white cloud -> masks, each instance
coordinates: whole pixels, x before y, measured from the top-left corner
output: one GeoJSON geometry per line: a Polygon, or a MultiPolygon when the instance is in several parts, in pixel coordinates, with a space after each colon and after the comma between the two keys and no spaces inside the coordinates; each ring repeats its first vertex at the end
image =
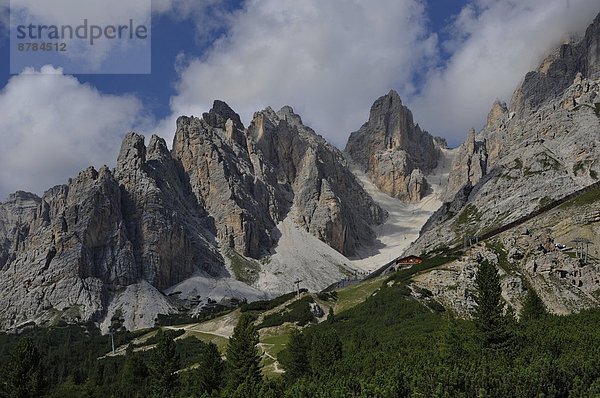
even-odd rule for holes
{"type": "MultiPolygon", "coordinates": [[[[0,0],[0,33],[7,31],[11,18],[14,26],[32,23],[36,25],[53,25],[60,26],[69,25],[74,28],[82,25],[84,19],[88,19],[88,25],[96,25],[101,28],[108,26],[128,25],[131,18],[134,22],[134,27],[141,25],[149,27],[151,15],[170,15],[176,22],[188,19],[194,22],[196,29],[196,42],[203,47],[224,25],[231,14],[234,0],[103,0],[55,0],[51,1],[27,0],[12,0],[9,7],[9,0],[0,0]]],[[[61,64],[68,73],[144,73],[149,70],[148,65],[150,61],[150,45],[147,40],[107,39],[102,37],[95,40],[93,47],[89,43],[89,39],[85,40],[62,38],[60,42],[65,42],[67,50],[47,59],[44,63],[61,64]],[[55,59],[60,56],[60,60],[55,59]]],[[[30,66],[31,59],[26,59],[10,67],[18,72],[23,65],[30,66]]]]}
{"type": "MultiPolygon", "coordinates": [[[[344,147],[347,135],[366,121],[372,101],[392,88],[397,89],[414,112],[418,122],[433,133],[448,137],[453,144],[459,144],[469,126],[481,127],[494,98],[508,99],[524,74],[536,66],[548,51],[571,33],[581,33],[598,12],[596,2],[591,0],[571,0],[568,9],[566,0],[535,1],[472,0],[451,25],[452,39],[444,43],[436,43],[437,37],[426,30],[427,20],[420,0],[380,0],[372,2],[339,0],[248,0],[244,8],[231,14],[221,1],[209,0],[203,2],[154,0],[156,13],[170,13],[178,18],[216,14],[228,27],[227,35],[214,43],[201,59],[180,53],[175,61],[181,74],[176,96],[171,99],[172,116],[161,121],[158,129],[168,140],[173,134],[176,117],[181,114],[201,114],[209,109],[213,99],[225,99],[248,123],[253,112],[269,105],[276,108],[286,104],[292,105],[305,121],[337,146],[344,147]],[[413,84],[415,73],[426,73],[425,83],[417,95],[413,84]],[[439,59],[441,47],[452,53],[446,61],[439,59]]],[[[17,188],[38,192],[64,181],[89,165],[112,164],[116,158],[122,135],[130,128],[149,125],[141,104],[135,97],[106,95],[50,67],[45,67],[46,77],[39,74],[14,76],[0,93],[0,200],[17,188]]]]}
{"type": "MultiPolygon", "coordinates": [[[[33,24],[59,27],[67,25],[74,29],[84,24],[85,19],[89,25],[96,25],[96,29],[100,30],[107,26],[129,25],[131,19],[134,26],[144,25],[147,29],[150,25],[151,11],[151,0],[101,0],[56,0],[50,1],[28,0],[10,0],[10,17],[12,26],[33,24]]],[[[148,40],[127,40],[128,32],[123,39],[108,39],[100,35],[93,45],[89,44],[88,39],[82,40],[76,38],[61,37],[61,42],[67,43],[66,51],[58,54],[64,57],[64,66],[77,73],[83,72],[90,73],[106,71],[107,66],[102,64],[107,60],[113,64],[136,51],[141,53],[144,49],[146,54],[150,53],[148,40]]],[[[134,63],[135,59],[128,59],[127,63],[134,63]]],[[[35,40],[36,32],[30,40],[35,40]]],[[[20,57],[31,58],[21,54],[20,57]]],[[[128,69],[122,67],[118,70],[128,69]]]]}
{"type": "Polygon", "coordinates": [[[427,21],[422,0],[341,1],[248,0],[244,9],[225,20],[231,25],[227,35],[213,44],[209,52],[199,59],[180,58],[190,60],[186,68],[178,64],[181,74],[177,95],[171,99],[172,116],[163,122],[161,131],[171,134],[175,117],[180,114],[199,114],[209,109],[213,99],[223,99],[242,115],[247,124],[253,112],[269,105],[277,108],[288,103],[314,128],[339,147],[343,147],[349,133],[359,127],[366,119],[373,100],[393,87],[399,91],[405,103],[414,111],[416,120],[434,134],[447,137],[452,144],[460,143],[469,127],[481,127],[493,101],[497,98],[508,100],[525,73],[534,68],[553,47],[574,33],[581,33],[598,12],[596,0],[471,0],[449,28],[451,39],[437,44],[437,36],[426,30],[427,21]],[[415,74],[424,74],[423,86],[413,87],[415,74]],[[443,60],[443,50],[451,55],[443,60]]]}
{"type": "Polygon", "coordinates": [[[111,165],[115,162],[122,138],[127,131],[148,123],[143,116],[141,103],[134,97],[105,95],[88,85],[80,83],[76,78],[63,75],[61,70],[47,66],[41,71],[28,70],[23,74],[11,78],[0,94],[0,159],[0,201],[16,190],[28,190],[39,194],[53,185],[64,183],[69,176],[73,176],[90,165],[99,167],[105,164],[111,165]]]}
{"type": "Polygon", "coordinates": [[[469,127],[482,128],[488,111],[496,98],[509,101],[514,90],[527,72],[537,67],[550,50],[574,34],[581,34],[599,11],[597,0],[547,0],[543,1],[535,0],[476,0],[467,5],[457,17],[452,27],[453,38],[443,47],[454,53],[442,68],[430,71],[423,89],[418,97],[410,99],[409,103],[421,125],[435,133],[446,137],[454,144],[461,143],[469,127]]]}
{"type": "Polygon", "coordinates": [[[376,2],[337,0],[324,1],[318,0],[249,0],[243,10],[237,12],[229,20],[230,28],[226,36],[217,41],[201,59],[192,59],[182,72],[177,95],[170,101],[174,116],[181,114],[200,114],[210,108],[213,99],[223,99],[241,114],[247,124],[253,112],[269,105],[276,108],[288,104],[301,114],[306,122],[338,146],[344,146],[347,133],[359,127],[366,119],[373,100],[394,87],[405,93],[412,91],[411,78],[415,70],[424,66],[435,50],[436,38],[426,33],[424,7],[418,0],[380,0],[376,2]]]}

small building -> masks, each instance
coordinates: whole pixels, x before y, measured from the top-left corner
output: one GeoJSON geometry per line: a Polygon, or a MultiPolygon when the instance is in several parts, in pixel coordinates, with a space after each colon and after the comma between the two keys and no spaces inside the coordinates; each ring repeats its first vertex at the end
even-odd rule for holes
{"type": "Polygon", "coordinates": [[[398,266],[412,266],[418,264],[422,264],[423,260],[420,256],[411,255],[403,258],[396,259],[395,264],[398,266]]]}

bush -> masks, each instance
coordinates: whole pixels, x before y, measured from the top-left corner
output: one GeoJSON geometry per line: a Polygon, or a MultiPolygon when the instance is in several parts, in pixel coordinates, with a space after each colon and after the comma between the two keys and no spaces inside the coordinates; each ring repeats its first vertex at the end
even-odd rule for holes
{"type": "MultiPolygon", "coordinates": [[[[244,303],[240,308],[240,312],[246,312],[250,311],[261,312],[267,311],[273,309],[294,298],[297,294],[297,292],[292,292],[285,294],[271,300],[261,300],[248,303],[244,303]]],[[[300,293],[307,292],[307,289],[300,289],[300,293]]]]}
{"type": "Polygon", "coordinates": [[[337,291],[330,291],[326,292],[321,292],[317,293],[317,297],[321,300],[326,301],[337,301],[338,299],[338,295],[337,291]]]}
{"type": "Polygon", "coordinates": [[[287,305],[283,312],[268,315],[264,318],[262,323],[259,325],[259,329],[267,327],[278,326],[286,322],[295,322],[297,325],[302,326],[315,321],[315,317],[310,310],[310,304],[315,302],[312,297],[308,296],[287,305]]]}

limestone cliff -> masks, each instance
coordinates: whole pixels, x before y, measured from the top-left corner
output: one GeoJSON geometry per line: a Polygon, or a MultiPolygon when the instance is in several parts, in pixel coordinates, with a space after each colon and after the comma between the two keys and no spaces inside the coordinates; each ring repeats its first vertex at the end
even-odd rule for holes
{"type": "Polygon", "coordinates": [[[407,202],[416,202],[423,198],[428,192],[429,186],[425,176],[436,167],[439,157],[438,145],[446,146],[444,141],[433,137],[414,123],[412,113],[402,102],[397,92],[392,90],[388,94],[377,99],[371,108],[369,119],[359,130],[351,134],[345,149],[352,160],[360,166],[379,189],[392,196],[407,202]]]}
{"type": "MultiPolygon", "coordinates": [[[[51,188],[42,197],[18,191],[0,206],[0,329],[8,329],[28,321],[44,324],[58,321],[102,321],[106,328],[113,313],[121,313],[128,327],[152,326],[157,313],[172,312],[189,305],[189,297],[161,293],[192,278],[199,281],[231,278],[245,272],[242,263],[258,267],[253,259],[269,256],[279,238],[276,225],[289,217],[297,228],[303,229],[344,255],[349,255],[375,238],[372,227],[382,222],[387,215],[371,199],[346,166],[343,155],[302,123],[289,106],[276,113],[269,108],[257,113],[249,128],[245,129],[238,115],[225,102],[215,101],[213,108],[201,118],[180,116],[171,152],[163,139],[153,135],[147,146],[142,135],[130,133],[125,136],[114,170],[88,168],[66,184],[51,188]]],[[[312,289],[322,288],[342,277],[337,264],[331,264],[336,272],[325,272],[312,289]]],[[[226,282],[226,286],[237,286],[241,298],[259,298],[260,292],[238,281],[226,282]]],[[[189,288],[196,296],[210,293],[189,288]]],[[[227,294],[239,294],[228,288],[227,294]]]]}
{"type": "MultiPolygon", "coordinates": [[[[465,237],[481,236],[545,208],[558,200],[598,182],[600,178],[600,61],[597,50],[600,39],[600,14],[580,41],[562,45],[535,71],[527,74],[508,106],[499,102],[494,103],[484,128],[479,132],[470,131],[464,144],[459,148],[451,169],[446,202],[425,224],[418,239],[407,252],[414,253],[446,252],[448,248],[462,247],[465,237]]],[[[570,230],[569,240],[580,234],[599,244],[596,237],[571,218],[581,212],[592,215],[598,212],[600,202],[588,200],[579,204],[568,212],[552,212],[550,218],[545,214],[533,220],[540,220],[552,230],[539,229],[534,236],[523,236],[513,229],[467,252],[468,256],[444,268],[456,273],[450,279],[441,269],[422,279],[425,284],[434,284],[441,295],[445,295],[459,307],[469,303],[445,291],[452,290],[459,295],[468,291],[476,255],[483,255],[504,266],[503,260],[511,251],[522,254],[510,260],[511,282],[506,285],[505,296],[509,298],[511,289],[519,296],[528,282],[538,290],[553,311],[563,313],[599,304],[591,294],[599,288],[600,273],[597,266],[582,267],[563,253],[537,249],[549,241],[564,243],[565,227],[570,230]],[[457,277],[465,289],[455,287],[457,277]]]]}

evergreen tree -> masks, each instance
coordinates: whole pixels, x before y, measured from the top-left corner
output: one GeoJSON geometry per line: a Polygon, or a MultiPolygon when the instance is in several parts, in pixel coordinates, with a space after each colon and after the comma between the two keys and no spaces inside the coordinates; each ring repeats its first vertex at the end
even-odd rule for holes
{"type": "Polygon", "coordinates": [[[330,307],[328,313],[327,317],[327,321],[331,323],[335,322],[335,317],[333,307],[330,307]]]}
{"type": "Polygon", "coordinates": [[[503,315],[504,302],[501,293],[500,277],[494,264],[485,260],[480,262],[475,282],[477,291],[475,299],[477,306],[475,314],[475,322],[481,335],[482,341],[482,345],[487,348],[499,346],[506,341],[507,337],[506,322],[503,315]]]}
{"type": "Polygon", "coordinates": [[[526,322],[543,317],[548,313],[545,305],[535,290],[530,286],[529,287],[521,311],[521,322],[526,322]]]}
{"type": "Polygon", "coordinates": [[[298,330],[294,329],[291,334],[286,350],[281,353],[278,358],[286,371],[284,375],[285,381],[291,384],[301,377],[309,374],[310,368],[308,357],[308,349],[302,334],[298,330]]]}
{"type": "Polygon", "coordinates": [[[139,354],[133,352],[133,347],[130,343],[127,348],[126,353],[126,361],[121,376],[120,390],[119,394],[121,397],[128,398],[143,396],[143,393],[140,391],[145,379],[148,375],[148,370],[144,362],[139,354]]]}
{"type": "Polygon", "coordinates": [[[5,365],[5,389],[8,397],[22,398],[31,397],[38,397],[44,395],[45,386],[42,362],[43,357],[39,351],[31,338],[22,338],[12,352],[7,363],[5,365]]]}
{"type": "Polygon", "coordinates": [[[278,398],[284,396],[284,387],[280,381],[280,379],[273,380],[266,380],[262,385],[258,395],[259,398],[278,398]]]}
{"type": "Polygon", "coordinates": [[[260,398],[259,396],[261,388],[261,384],[252,376],[248,376],[245,381],[240,384],[236,386],[231,386],[229,392],[228,390],[225,396],[229,398],[260,398]]]}
{"type": "Polygon", "coordinates": [[[181,396],[188,397],[202,396],[204,394],[208,395],[217,392],[221,389],[223,382],[224,365],[217,347],[214,343],[204,344],[203,350],[198,359],[198,365],[196,368],[183,372],[181,383],[181,396]]]}
{"type": "Polygon", "coordinates": [[[212,392],[218,390],[222,387],[223,382],[224,364],[220,354],[216,345],[211,342],[206,346],[206,350],[200,361],[199,368],[202,372],[199,382],[201,392],[212,392]]]}
{"type": "Polygon", "coordinates": [[[152,385],[152,395],[159,397],[170,397],[174,396],[178,386],[178,375],[176,372],[179,368],[179,356],[176,350],[176,345],[173,339],[172,334],[168,332],[159,332],[158,341],[155,349],[153,350],[149,367],[152,385]]]}
{"type": "Polygon", "coordinates": [[[247,314],[242,314],[229,341],[226,353],[227,363],[226,361],[227,373],[227,387],[232,390],[235,389],[243,383],[248,387],[260,384],[262,379],[260,363],[261,359],[257,347],[259,340],[258,333],[253,323],[253,318],[247,314]]]}
{"type": "Polygon", "coordinates": [[[342,344],[338,335],[335,329],[330,329],[317,333],[312,336],[310,353],[309,357],[311,370],[314,375],[320,375],[327,371],[330,367],[342,358],[342,344]]]}

